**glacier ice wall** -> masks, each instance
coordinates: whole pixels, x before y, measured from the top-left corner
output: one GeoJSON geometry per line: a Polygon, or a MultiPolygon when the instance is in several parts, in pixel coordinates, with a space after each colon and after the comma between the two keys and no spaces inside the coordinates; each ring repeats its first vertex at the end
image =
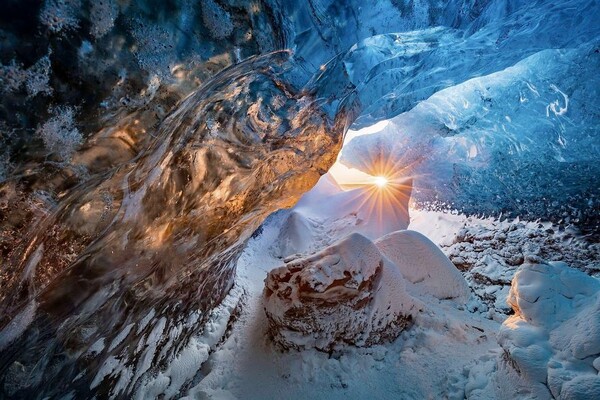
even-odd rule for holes
{"type": "Polygon", "coordinates": [[[597,128],[598,112],[592,100],[597,97],[598,77],[590,71],[598,70],[599,62],[597,43],[587,43],[575,48],[542,50],[503,70],[468,80],[437,92],[408,111],[394,117],[381,133],[356,138],[343,149],[342,162],[367,170],[379,157],[411,168],[407,173],[416,175],[416,200],[423,202],[443,201],[467,212],[497,215],[501,213],[533,219],[539,218],[576,223],[585,229],[592,230],[597,228],[598,190],[593,181],[599,172],[596,160],[600,153],[597,128]],[[367,153],[362,150],[367,147],[372,150],[367,153]]]}
{"type": "MultiPolygon", "coordinates": [[[[331,166],[339,150],[343,133],[354,117],[352,92],[335,105],[315,98],[310,86],[299,92],[284,79],[286,70],[293,67],[287,51],[251,58],[219,74],[180,103],[153,133],[154,139],[137,156],[70,189],[49,214],[17,241],[2,272],[2,320],[6,327],[0,336],[6,394],[30,397],[42,388],[45,394],[59,394],[73,389],[79,394],[91,391],[102,397],[130,394],[162,363],[169,362],[193,332],[198,330],[232,287],[236,259],[246,239],[272,211],[290,206],[331,166]],[[98,384],[106,378],[112,386],[98,384]],[[114,363],[124,367],[117,372],[114,363]],[[15,354],[13,349],[28,349],[15,354]]],[[[80,160],[96,159],[80,153],[80,160]]]]}
{"type": "MultiPolygon", "coordinates": [[[[598,174],[598,64],[600,60],[600,5],[594,0],[547,1],[471,0],[444,2],[429,0],[385,0],[370,4],[352,0],[264,1],[219,0],[123,1],[48,0],[41,2],[9,0],[1,17],[0,188],[1,257],[0,306],[0,394],[5,397],[38,398],[60,394],[106,397],[132,396],[161,366],[175,359],[192,335],[203,330],[209,314],[231,288],[236,257],[244,241],[270,212],[293,204],[333,162],[350,123],[357,128],[390,118],[384,133],[354,139],[342,152],[342,162],[367,171],[377,158],[389,159],[415,177],[416,200],[447,202],[472,213],[503,213],[568,221],[597,234],[600,194],[595,178],[598,174]]],[[[183,394],[189,382],[182,382],[170,395],[183,394]]]]}

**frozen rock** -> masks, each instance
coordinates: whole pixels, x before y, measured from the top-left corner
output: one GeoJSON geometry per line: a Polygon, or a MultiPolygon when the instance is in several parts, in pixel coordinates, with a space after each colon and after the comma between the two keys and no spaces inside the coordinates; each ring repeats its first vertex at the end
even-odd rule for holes
{"type": "Polygon", "coordinates": [[[330,351],[340,344],[351,344],[359,346],[367,346],[394,339],[408,326],[421,307],[419,302],[407,293],[404,280],[398,268],[381,255],[377,247],[367,237],[354,233],[333,245],[309,257],[295,260],[270,272],[265,280],[264,303],[269,323],[269,333],[275,343],[285,349],[294,348],[299,349],[312,347],[325,351],[330,351]]]}
{"type": "Polygon", "coordinates": [[[600,281],[581,272],[570,268],[565,263],[555,262],[553,263],[527,264],[518,269],[513,280],[508,302],[516,313],[504,322],[498,336],[498,340],[505,353],[506,360],[520,376],[533,393],[543,391],[545,387],[549,398],[551,393],[554,398],[569,399],[600,398],[600,378],[594,365],[595,359],[600,352],[600,281]]]}
{"type": "Polygon", "coordinates": [[[379,250],[384,255],[397,266],[404,277],[409,281],[419,287],[426,293],[440,299],[455,299],[464,303],[468,300],[470,293],[468,285],[462,275],[454,265],[433,242],[423,235],[415,231],[405,230],[391,233],[379,239],[375,243],[379,250]]]}

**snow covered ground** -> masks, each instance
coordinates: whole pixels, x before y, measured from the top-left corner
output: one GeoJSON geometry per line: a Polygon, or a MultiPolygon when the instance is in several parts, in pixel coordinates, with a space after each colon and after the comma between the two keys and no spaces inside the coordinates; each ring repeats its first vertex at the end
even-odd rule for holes
{"type": "Polygon", "coordinates": [[[452,211],[429,211],[410,208],[411,180],[393,178],[384,186],[372,180],[339,185],[340,177],[328,174],[291,209],[274,212],[250,239],[238,263],[235,287],[221,306],[214,311],[206,332],[200,332],[156,378],[143,383],[136,392],[138,398],[185,396],[190,399],[364,399],[446,399],[582,398],[600,393],[600,322],[598,309],[600,264],[600,245],[586,241],[571,230],[540,222],[470,217],[452,211]],[[365,296],[348,299],[347,294],[367,286],[365,296]],[[382,320],[384,327],[392,321],[403,322],[379,335],[382,320]]]}
{"type": "MultiPolygon", "coordinates": [[[[530,222],[481,219],[452,213],[412,210],[409,229],[422,233],[438,245],[462,271],[472,291],[467,303],[427,298],[423,311],[415,317],[413,326],[402,332],[397,340],[369,347],[347,346],[328,352],[311,349],[282,351],[268,339],[268,321],[264,311],[263,296],[264,281],[270,271],[284,264],[281,245],[282,231],[289,240],[287,251],[310,237],[312,244],[301,249],[307,254],[330,245],[353,230],[360,232],[361,224],[357,212],[344,215],[341,208],[332,221],[322,215],[299,212],[308,203],[305,198],[295,210],[283,210],[271,216],[248,244],[238,264],[237,286],[245,291],[240,314],[225,341],[215,346],[201,370],[201,377],[187,392],[188,398],[211,399],[361,399],[365,398],[392,399],[483,399],[544,398],[549,395],[544,379],[549,373],[564,391],[562,398],[586,398],[600,387],[600,361],[599,356],[600,324],[597,317],[598,278],[589,277],[599,270],[600,253],[597,246],[585,243],[570,232],[545,224],[530,222]],[[590,299],[580,297],[563,304],[562,313],[551,326],[553,332],[579,331],[571,346],[586,354],[584,358],[575,360],[568,347],[563,351],[558,339],[548,339],[549,328],[537,325],[535,319],[553,320],[553,313],[533,312],[535,318],[522,322],[518,331],[508,326],[527,318],[526,307],[514,305],[528,296],[528,285],[522,284],[519,291],[510,291],[512,278],[519,267],[526,271],[519,274],[526,276],[530,268],[528,263],[539,264],[536,268],[567,268],[570,272],[569,289],[552,291],[545,297],[568,296],[578,284],[586,286],[590,299]],[[542,262],[541,255],[547,260],[566,260],[589,274],[565,266],[552,267],[542,262]],[[577,321],[573,325],[563,323],[576,315],[577,321]],[[583,330],[591,335],[588,347],[585,336],[583,330]],[[538,346],[545,350],[536,358],[538,346]],[[506,302],[510,293],[513,308],[506,302]],[[300,218],[309,223],[296,224],[300,218]],[[300,226],[301,234],[293,229],[300,226]]],[[[541,274],[534,290],[543,290],[555,277],[541,274]]]]}
{"type": "Polygon", "coordinates": [[[452,301],[439,301],[437,305],[417,317],[414,327],[406,331],[393,343],[366,348],[349,347],[333,354],[312,350],[281,352],[270,343],[266,334],[267,322],[262,303],[263,281],[270,270],[281,265],[283,261],[273,256],[273,247],[284,212],[270,220],[265,226],[261,235],[251,240],[238,265],[239,284],[247,289],[246,304],[228,339],[210,357],[205,369],[206,377],[189,392],[192,398],[243,399],[287,398],[292,399],[404,398],[437,398],[441,397],[462,398],[462,389],[467,379],[463,368],[484,356],[492,359],[498,347],[494,337],[500,323],[487,319],[483,314],[467,312],[452,301]]]}

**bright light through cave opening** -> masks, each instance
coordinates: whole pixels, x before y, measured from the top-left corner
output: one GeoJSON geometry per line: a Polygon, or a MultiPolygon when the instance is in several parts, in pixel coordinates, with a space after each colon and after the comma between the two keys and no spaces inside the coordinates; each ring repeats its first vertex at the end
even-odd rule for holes
{"type": "Polygon", "coordinates": [[[374,184],[380,188],[381,188],[385,187],[388,183],[388,179],[387,178],[382,176],[375,177],[374,184]]]}
{"type": "Polygon", "coordinates": [[[389,121],[383,120],[373,125],[355,130],[351,129],[345,134],[344,143],[337,160],[328,172],[343,190],[352,190],[360,187],[373,186],[382,189],[397,180],[399,170],[398,166],[391,163],[386,163],[381,160],[372,160],[372,164],[382,164],[369,166],[379,172],[376,174],[370,174],[366,172],[352,167],[348,167],[340,161],[340,158],[345,146],[349,144],[353,139],[361,136],[379,133],[389,126],[389,121]]]}
{"type": "MultiPolygon", "coordinates": [[[[364,147],[362,152],[353,159],[357,162],[350,166],[344,163],[348,156],[344,151],[356,144],[356,139],[376,142],[377,136],[385,132],[398,132],[399,128],[386,120],[360,129],[351,129],[346,133],[343,145],[337,160],[327,173],[311,191],[305,194],[294,209],[296,217],[300,221],[299,214],[330,220],[343,219],[363,235],[374,240],[390,232],[407,229],[410,221],[409,212],[413,181],[410,170],[410,164],[402,157],[397,157],[376,145],[364,147]],[[357,218],[353,223],[347,219],[357,218]]],[[[295,238],[283,238],[284,242],[297,244],[295,238]]],[[[298,225],[297,220],[291,225],[298,225]]],[[[281,254],[285,257],[289,254],[281,254]]]]}

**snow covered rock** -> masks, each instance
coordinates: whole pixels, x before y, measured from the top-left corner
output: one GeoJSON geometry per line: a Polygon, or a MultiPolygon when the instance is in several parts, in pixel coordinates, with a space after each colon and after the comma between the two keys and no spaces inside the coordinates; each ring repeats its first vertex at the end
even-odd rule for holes
{"type": "Polygon", "coordinates": [[[578,399],[600,398],[600,375],[594,365],[600,353],[600,281],[581,272],[570,268],[562,262],[527,264],[519,268],[513,280],[508,300],[516,314],[506,320],[499,333],[498,340],[505,353],[505,362],[519,373],[529,391],[529,395],[541,398],[578,399]]]}
{"type": "Polygon", "coordinates": [[[416,313],[421,310],[420,302],[407,293],[404,280],[398,268],[381,255],[377,247],[364,236],[354,233],[333,245],[311,256],[291,261],[284,266],[271,271],[265,281],[264,304],[269,323],[269,333],[275,343],[285,349],[315,348],[325,351],[330,351],[340,344],[351,344],[359,346],[367,346],[396,338],[411,322],[416,313]]]}
{"type": "Polygon", "coordinates": [[[468,285],[463,276],[454,265],[433,242],[419,232],[406,230],[391,233],[379,239],[375,243],[381,252],[398,267],[405,278],[426,293],[440,299],[455,299],[462,302],[467,302],[470,292],[468,285]]]}

